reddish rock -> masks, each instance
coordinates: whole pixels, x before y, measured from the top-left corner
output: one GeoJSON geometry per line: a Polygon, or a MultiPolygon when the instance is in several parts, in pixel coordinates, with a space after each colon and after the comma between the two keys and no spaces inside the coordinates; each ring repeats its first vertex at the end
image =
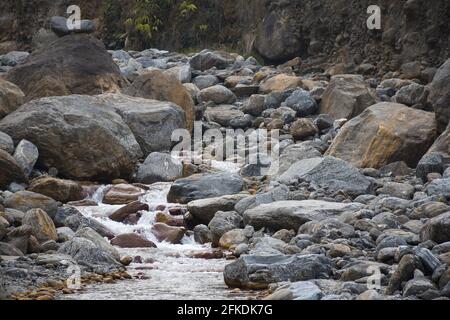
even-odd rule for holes
{"type": "Polygon", "coordinates": [[[117,236],[111,240],[111,244],[122,248],[156,248],[156,245],[151,241],[137,234],[133,233],[128,233],[130,234],[122,234],[117,236]]]}

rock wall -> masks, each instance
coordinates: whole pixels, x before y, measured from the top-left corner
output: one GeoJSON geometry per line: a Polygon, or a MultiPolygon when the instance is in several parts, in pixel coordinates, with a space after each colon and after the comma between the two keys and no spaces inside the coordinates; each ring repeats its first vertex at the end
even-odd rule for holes
{"type": "Polygon", "coordinates": [[[126,41],[124,22],[132,10],[133,0],[78,1],[60,0],[56,1],[46,0],[4,0],[0,5],[0,42],[17,41],[20,48],[30,48],[33,36],[40,28],[48,26],[49,17],[56,14],[62,15],[69,4],[77,3],[82,9],[83,18],[97,18],[99,34],[109,47],[120,47],[126,44],[130,47],[146,47],[153,46],[165,49],[176,50],[210,47],[221,47],[232,48],[244,53],[253,53],[270,62],[282,62],[299,55],[304,59],[312,56],[316,62],[340,63],[337,72],[347,70],[362,63],[370,63],[382,71],[398,70],[405,62],[418,61],[423,65],[437,67],[446,60],[450,47],[450,3],[446,0],[401,0],[397,1],[381,0],[376,1],[382,11],[382,29],[369,31],[366,26],[367,8],[374,2],[367,0],[281,0],[277,1],[261,0],[193,0],[199,10],[182,19],[179,15],[179,1],[175,0],[171,10],[162,13],[162,24],[150,43],[135,41],[126,41]]]}

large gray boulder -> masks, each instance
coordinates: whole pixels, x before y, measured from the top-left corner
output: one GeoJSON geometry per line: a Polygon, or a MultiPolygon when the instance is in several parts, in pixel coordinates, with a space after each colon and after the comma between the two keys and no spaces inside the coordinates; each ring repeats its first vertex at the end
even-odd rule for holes
{"type": "Polygon", "coordinates": [[[98,233],[96,231],[89,227],[85,227],[80,229],[75,233],[75,237],[78,237],[87,239],[93,242],[97,247],[101,248],[109,253],[113,256],[115,260],[119,261],[120,259],[120,255],[116,248],[115,248],[98,233]]]}
{"type": "Polygon", "coordinates": [[[258,256],[248,255],[240,258],[232,264],[226,266],[224,272],[225,283],[230,287],[234,287],[250,289],[263,289],[267,288],[269,284],[286,281],[295,282],[316,279],[328,279],[332,275],[333,269],[332,260],[322,255],[297,255],[287,256],[283,255],[265,256],[258,256]]]}
{"type": "Polygon", "coordinates": [[[101,105],[108,106],[121,116],[123,120],[131,130],[136,140],[139,144],[145,156],[153,152],[159,152],[170,151],[172,144],[171,137],[173,132],[178,129],[186,129],[186,116],[182,108],[175,104],[170,102],[165,102],[143,98],[134,97],[118,94],[106,94],[96,97],[101,105]]]}
{"type": "Polygon", "coordinates": [[[97,246],[94,242],[85,238],[75,237],[70,240],[66,242],[59,248],[58,253],[70,255],[78,264],[94,269],[99,267],[105,267],[108,269],[113,269],[117,268],[121,266],[119,262],[107,251],[102,248],[97,246]]]}
{"type": "Polygon", "coordinates": [[[430,93],[428,99],[435,111],[438,128],[439,133],[443,132],[449,123],[450,117],[450,59],[448,59],[438,70],[434,77],[433,81],[430,85],[430,93]]]}
{"type": "Polygon", "coordinates": [[[182,179],[176,180],[172,185],[167,198],[169,202],[186,204],[194,200],[218,197],[220,196],[236,194],[242,191],[244,186],[244,181],[239,175],[227,173],[206,173],[204,174],[198,174],[182,179]]]}
{"type": "Polygon", "coordinates": [[[332,157],[325,157],[323,158],[314,158],[301,160],[292,165],[285,173],[280,176],[278,180],[282,183],[288,184],[293,181],[302,180],[306,181],[323,188],[327,188],[328,191],[333,192],[341,190],[352,196],[358,196],[364,194],[371,193],[372,182],[368,178],[361,174],[357,168],[342,160],[332,157]]]}
{"type": "MultiPolygon", "coordinates": [[[[142,155],[141,149],[133,133],[126,123],[137,117],[134,113],[132,107],[142,102],[141,123],[147,123],[150,132],[154,129],[151,125],[153,118],[145,122],[149,117],[145,112],[146,108],[145,101],[135,101],[133,97],[134,105],[128,100],[122,104],[105,96],[94,97],[90,96],[73,95],[62,97],[52,97],[31,101],[0,121],[0,130],[6,132],[17,142],[25,139],[33,143],[40,151],[39,165],[45,169],[56,168],[61,176],[76,179],[112,179],[120,177],[128,178],[134,170],[136,162],[142,155]],[[123,114],[124,120],[115,110],[125,110],[123,114]],[[129,105],[131,110],[125,111],[129,105]]],[[[154,104],[150,102],[149,109],[153,110],[154,104]]],[[[150,112],[153,117],[157,113],[150,112]]]]}
{"type": "Polygon", "coordinates": [[[183,165],[181,161],[172,157],[168,154],[154,152],[149,155],[144,162],[139,168],[137,172],[136,181],[142,183],[147,184],[151,184],[157,182],[166,182],[173,181],[182,177],[183,175],[183,165]]]}
{"type": "Polygon", "coordinates": [[[260,205],[256,207],[245,211],[243,217],[245,225],[250,225],[257,229],[267,228],[274,231],[285,229],[290,230],[296,230],[305,223],[311,221],[318,221],[337,216],[345,212],[354,212],[362,208],[363,204],[352,203],[348,204],[322,201],[316,200],[306,200],[302,201],[279,201],[260,205]]]}

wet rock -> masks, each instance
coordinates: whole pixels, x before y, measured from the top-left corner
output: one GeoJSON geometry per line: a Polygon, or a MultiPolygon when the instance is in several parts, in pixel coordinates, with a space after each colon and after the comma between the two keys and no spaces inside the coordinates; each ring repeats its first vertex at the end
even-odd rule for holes
{"type": "Polygon", "coordinates": [[[306,138],[316,135],[319,131],[319,130],[312,120],[307,118],[301,118],[296,121],[291,125],[290,132],[293,137],[296,141],[305,139],[306,138]]]}
{"type": "Polygon", "coordinates": [[[199,92],[198,99],[202,102],[207,102],[211,101],[215,103],[216,104],[231,104],[235,102],[237,98],[236,97],[232,91],[225,87],[220,85],[216,85],[204,89],[199,92]]]}
{"type": "Polygon", "coordinates": [[[419,161],[434,141],[436,133],[433,114],[419,110],[412,109],[400,104],[380,103],[367,108],[362,114],[348,122],[342,129],[335,139],[327,152],[328,155],[343,159],[359,167],[379,168],[395,161],[404,161],[411,167],[415,167],[419,161]]]}
{"type": "Polygon", "coordinates": [[[117,222],[123,222],[127,217],[140,211],[148,211],[150,207],[146,204],[139,201],[134,201],[130,203],[129,203],[121,208],[112,213],[109,217],[109,219],[110,219],[117,222]]]}
{"type": "Polygon", "coordinates": [[[187,208],[190,213],[194,216],[197,221],[204,224],[208,224],[214,218],[215,214],[219,211],[230,211],[234,210],[235,205],[241,200],[247,196],[239,193],[235,195],[228,195],[220,197],[214,198],[196,200],[188,203],[187,208]]]}
{"type": "Polygon", "coordinates": [[[151,231],[159,241],[165,241],[169,243],[175,244],[179,244],[183,238],[186,232],[186,229],[182,227],[175,227],[169,226],[163,223],[155,223],[152,228],[151,231]]]}
{"type": "Polygon", "coordinates": [[[373,93],[365,82],[362,76],[358,75],[337,75],[332,77],[330,82],[322,97],[322,100],[320,106],[320,113],[329,115],[336,119],[344,118],[351,119],[357,116],[370,106],[376,103],[376,101],[373,93]]]}
{"type": "Polygon", "coordinates": [[[139,168],[137,173],[136,180],[137,182],[147,184],[151,184],[157,182],[166,182],[173,181],[182,177],[183,175],[183,165],[181,161],[172,157],[168,154],[154,152],[149,155],[144,162],[139,168]]]}
{"type": "Polygon", "coordinates": [[[35,51],[24,64],[19,65],[8,73],[7,80],[19,86],[25,94],[27,101],[43,97],[76,94],[85,94],[92,95],[121,90],[126,81],[120,74],[119,69],[100,41],[88,35],[79,34],[71,35],[60,38],[42,50],[35,51]]]}
{"type": "Polygon", "coordinates": [[[10,183],[15,182],[23,182],[27,180],[24,172],[22,168],[12,156],[7,152],[1,149],[0,150],[0,188],[5,189],[9,186],[10,183]]]}
{"type": "Polygon", "coordinates": [[[278,181],[285,184],[289,184],[293,181],[303,180],[328,189],[331,192],[335,192],[341,190],[352,196],[357,196],[364,194],[372,193],[372,182],[368,178],[364,176],[354,167],[350,164],[342,160],[332,157],[327,157],[323,158],[314,158],[301,160],[292,165],[287,171],[278,178],[278,181]]]}
{"type": "Polygon", "coordinates": [[[107,204],[118,204],[116,205],[124,204],[128,204],[132,202],[137,201],[141,196],[145,194],[144,190],[138,187],[132,185],[124,184],[119,184],[111,187],[106,193],[103,198],[103,202],[107,204]]]}
{"type": "Polygon", "coordinates": [[[23,102],[25,96],[21,89],[14,84],[10,82],[4,80],[0,77],[0,119],[16,110],[23,102]]]}
{"type": "Polygon", "coordinates": [[[9,115],[0,121],[1,130],[8,133],[16,142],[25,139],[31,142],[39,148],[40,164],[45,168],[56,168],[61,176],[78,179],[88,179],[95,178],[104,179],[130,176],[133,171],[138,158],[142,155],[141,150],[132,132],[118,114],[108,107],[113,102],[102,95],[97,97],[72,95],[65,97],[52,97],[35,100],[23,106],[17,111],[9,115]]]}
{"type": "Polygon", "coordinates": [[[362,205],[354,203],[351,204],[337,203],[314,200],[306,200],[304,201],[280,201],[261,205],[252,209],[245,211],[244,216],[244,224],[251,225],[256,229],[267,228],[276,231],[283,229],[296,230],[308,221],[319,221],[342,213],[348,211],[357,211],[362,205]]]}
{"type": "Polygon", "coordinates": [[[197,243],[203,244],[212,243],[213,241],[213,235],[212,233],[206,225],[198,225],[194,228],[193,233],[194,231],[194,238],[197,243]]]}
{"type": "Polygon", "coordinates": [[[450,89],[449,85],[450,81],[450,58],[440,67],[435,75],[433,80],[430,86],[430,93],[428,101],[430,102],[434,109],[436,114],[436,118],[438,125],[438,132],[443,132],[449,123],[450,117],[450,109],[448,103],[450,99],[450,89]]]}
{"type": "MultiPolygon", "coordinates": [[[[170,102],[180,107],[185,113],[185,117],[186,125],[182,127],[177,127],[174,129],[185,128],[192,130],[195,119],[194,103],[187,89],[178,81],[158,70],[145,71],[146,72],[135,79],[133,83],[129,87],[124,90],[124,93],[131,96],[155,100],[170,102]]],[[[150,150],[153,151],[163,151],[161,150],[150,150]]],[[[170,139],[171,131],[168,138],[170,139]]],[[[153,133],[157,134],[157,130],[153,133]]],[[[155,118],[153,121],[157,122],[155,118]]],[[[162,119],[158,121],[163,121],[162,119]]]]}
{"type": "Polygon", "coordinates": [[[260,88],[260,93],[264,94],[268,94],[274,92],[284,92],[290,89],[295,89],[302,86],[302,82],[299,77],[286,75],[287,74],[280,74],[273,77],[267,79],[261,83],[260,88]]]}
{"type": "Polygon", "coordinates": [[[218,197],[226,195],[238,194],[243,189],[244,185],[242,178],[235,174],[223,173],[206,173],[204,174],[198,174],[182,179],[176,180],[172,185],[168,195],[168,201],[172,203],[180,203],[185,204],[195,200],[218,197]]]}
{"type": "Polygon", "coordinates": [[[76,201],[84,199],[86,195],[83,191],[82,187],[77,183],[73,181],[69,180],[65,180],[52,177],[42,177],[44,178],[39,178],[32,181],[28,189],[29,191],[41,194],[47,196],[60,202],[65,203],[72,201],[76,201]]]}
{"type": "Polygon", "coordinates": [[[308,91],[300,89],[293,92],[285,101],[281,106],[289,107],[297,112],[297,116],[302,117],[306,117],[314,114],[317,112],[318,108],[317,102],[313,99],[308,91]]]}
{"type": "Polygon", "coordinates": [[[228,53],[216,51],[203,50],[203,51],[195,55],[190,59],[190,63],[191,67],[195,70],[199,70],[204,71],[215,67],[219,69],[223,69],[233,64],[235,59],[230,55],[228,53]]]}
{"type": "Polygon", "coordinates": [[[50,240],[57,240],[58,238],[55,226],[53,222],[46,212],[40,209],[32,209],[26,213],[22,221],[22,224],[31,226],[32,230],[32,234],[38,241],[43,242],[50,240]]]}
{"type": "Polygon", "coordinates": [[[157,212],[156,216],[155,217],[155,221],[159,223],[163,223],[169,226],[176,227],[184,227],[185,225],[184,217],[182,216],[172,216],[171,214],[167,214],[162,212],[157,212]]]}
{"type": "Polygon", "coordinates": [[[255,289],[264,289],[271,283],[286,281],[294,282],[315,279],[325,279],[330,277],[332,272],[332,262],[330,259],[320,255],[298,255],[286,256],[282,255],[268,256],[256,256],[248,255],[240,258],[235,262],[225,267],[224,276],[225,282],[229,287],[233,287],[255,289]]]}
{"type": "Polygon", "coordinates": [[[421,232],[421,240],[424,241],[431,240],[439,244],[444,243],[450,241],[450,212],[447,212],[429,220],[425,225],[421,232]]]}
{"type": "Polygon", "coordinates": [[[130,233],[126,234],[122,234],[115,237],[111,240],[111,244],[122,248],[156,248],[156,245],[154,243],[135,233],[130,233]]]}
{"type": "Polygon", "coordinates": [[[12,194],[6,198],[4,203],[5,207],[17,210],[24,212],[28,212],[29,210],[37,208],[41,209],[47,213],[51,218],[54,217],[58,209],[58,204],[55,200],[43,195],[36,193],[28,191],[19,191],[19,192],[12,194]]]}

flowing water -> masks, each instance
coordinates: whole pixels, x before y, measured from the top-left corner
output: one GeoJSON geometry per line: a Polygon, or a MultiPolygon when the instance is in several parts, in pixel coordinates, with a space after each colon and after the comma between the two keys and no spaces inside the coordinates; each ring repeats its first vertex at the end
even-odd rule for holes
{"type": "Polygon", "coordinates": [[[196,244],[192,237],[185,236],[181,244],[175,245],[163,242],[159,242],[151,232],[152,226],[155,222],[156,208],[160,209],[163,204],[166,212],[172,205],[167,203],[167,194],[170,188],[171,183],[157,183],[150,186],[149,190],[139,199],[149,205],[150,211],[142,213],[142,217],[136,225],[128,225],[110,220],[108,216],[122,206],[108,205],[102,203],[103,194],[105,187],[100,187],[91,198],[97,202],[99,206],[83,207],[78,208],[84,216],[92,217],[106,226],[116,234],[120,234],[134,232],[142,235],[157,244],[157,248],[133,249],[118,249],[122,256],[139,257],[142,263],[132,263],[127,269],[133,279],[121,281],[111,284],[100,284],[90,285],[73,294],[60,296],[59,299],[97,300],[210,300],[246,299],[250,292],[236,292],[229,289],[225,284],[223,278],[224,267],[230,262],[223,259],[208,259],[194,258],[195,254],[211,252],[211,246],[196,244]]]}

